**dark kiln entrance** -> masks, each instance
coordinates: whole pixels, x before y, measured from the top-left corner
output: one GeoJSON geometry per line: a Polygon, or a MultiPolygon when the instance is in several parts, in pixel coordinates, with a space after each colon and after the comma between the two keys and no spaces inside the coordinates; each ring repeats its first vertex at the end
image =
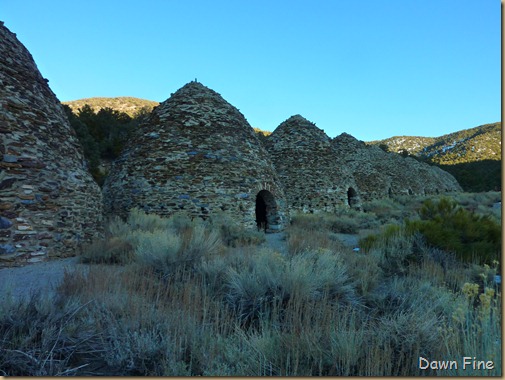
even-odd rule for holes
{"type": "Polygon", "coordinates": [[[267,232],[273,232],[271,231],[279,229],[279,222],[277,212],[277,206],[274,197],[272,193],[266,190],[261,190],[256,197],[256,204],[255,209],[256,223],[259,231],[261,229],[267,232]]]}
{"type": "Polygon", "coordinates": [[[347,197],[348,205],[352,208],[359,210],[360,208],[360,200],[358,195],[355,189],[351,187],[350,186],[347,192],[347,197]]]}

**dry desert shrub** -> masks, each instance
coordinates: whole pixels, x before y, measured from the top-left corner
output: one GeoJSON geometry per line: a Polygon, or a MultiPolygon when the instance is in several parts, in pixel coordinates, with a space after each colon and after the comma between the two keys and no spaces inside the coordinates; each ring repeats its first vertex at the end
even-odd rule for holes
{"type": "Polygon", "coordinates": [[[263,314],[269,315],[273,308],[282,308],[290,302],[310,302],[324,299],[328,302],[335,302],[343,305],[348,304],[357,305],[359,300],[356,294],[355,287],[347,272],[347,267],[340,255],[327,250],[309,251],[286,257],[268,250],[263,250],[251,258],[246,265],[229,269],[226,282],[227,286],[225,300],[237,314],[239,319],[243,323],[248,323],[261,318],[263,314]]]}
{"type": "Polygon", "coordinates": [[[252,245],[259,245],[265,241],[265,234],[263,231],[259,231],[255,229],[246,228],[235,223],[229,216],[224,213],[217,213],[212,218],[211,222],[212,228],[220,232],[223,243],[228,247],[240,247],[252,245]]]}
{"type": "Polygon", "coordinates": [[[81,256],[81,260],[83,263],[112,264],[125,264],[130,262],[133,260],[134,254],[133,246],[128,242],[119,237],[114,236],[106,240],[98,240],[84,247],[81,256]]]}

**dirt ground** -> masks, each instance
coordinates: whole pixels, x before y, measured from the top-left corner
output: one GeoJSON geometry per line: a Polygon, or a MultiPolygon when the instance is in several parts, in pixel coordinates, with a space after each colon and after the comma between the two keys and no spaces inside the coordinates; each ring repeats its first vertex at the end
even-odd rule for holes
{"type": "Polygon", "coordinates": [[[3,289],[0,293],[0,303],[8,297],[12,296],[16,299],[27,297],[32,293],[40,291],[44,293],[52,291],[62,280],[65,270],[81,269],[86,270],[87,265],[78,263],[79,257],[68,258],[55,260],[18,267],[6,268],[0,269],[0,289],[3,289]]]}

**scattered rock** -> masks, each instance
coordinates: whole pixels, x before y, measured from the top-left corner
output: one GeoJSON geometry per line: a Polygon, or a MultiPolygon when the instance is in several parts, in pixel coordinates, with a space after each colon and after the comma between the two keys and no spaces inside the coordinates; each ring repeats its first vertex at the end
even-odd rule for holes
{"type": "Polygon", "coordinates": [[[0,244],[0,255],[7,255],[15,253],[16,250],[14,246],[10,244],[0,244]]]}
{"type": "Polygon", "coordinates": [[[13,224],[9,219],[2,217],[0,217],[0,229],[5,229],[10,228],[13,224]]]}

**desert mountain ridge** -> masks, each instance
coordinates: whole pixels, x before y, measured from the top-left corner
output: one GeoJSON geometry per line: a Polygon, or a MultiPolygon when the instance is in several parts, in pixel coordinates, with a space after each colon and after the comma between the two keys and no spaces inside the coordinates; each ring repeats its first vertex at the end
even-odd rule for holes
{"type": "Polygon", "coordinates": [[[368,145],[376,145],[387,151],[413,157],[419,160],[439,167],[454,175],[465,191],[477,192],[501,189],[501,121],[459,131],[436,137],[396,136],[382,140],[369,142],[368,145]]]}
{"type": "MultiPolygon", "coordinates": [[[[459,131],[437,137],[401,136],[394,136],[387,139],[365,142],[369,146],[377,146],[388,152],[397,153],[414,158],[432,165],[436,165],[454,175],[465,191],[480,191],[497,190],[501,188],[501,121],[459,131]]],[[[148,114],[160,103],[153,101],[132,97],[119,97],[113,98],[95,97],[62,103],[69,106],[73,114],[77,117],[79,109],[88,104],[96,114],[100,109],[111,109],[116,112],[125,113],[132,117],[142,114],[148,114]]],[[[263,144],[267,142],[272,132],[254,127],[255,134],[263,144]]],[[[117,152],[121,150],[122,144],[116,144],[117,152]]],[[[109,125],[108,130],[114,130],[117,128],[109,125]]],[[[86,141],[82,141],[86,151],[86,141]]],[[[138,119],[134,124],[138,126],[138,119]]]]}
{"type": "Polygon", "coordinates": [[[139,98],[124,96],[126,97],[98,97],[86,98],[70,101],[65,101],[61,103],[69,106],[74,113],[77,113],[80,108],[87,104],[92,108],[95,113],[102,109],[106,108],[110,108],[116,111],[125,113],[131,117],[133,117],[141,111],[144,110],[148,112],[151,112],[153,108],[159,105],[159,102],[139,98]]]}
{"type": "MultiPolygon", "coordinates": [[[[464,162],[488,159],[501,160],[501,122],[497,122],[459,131],[437,137],[403,136],[395,136],[385,139],[366,142],[366,144],[387,146],[389,151],[399,153],[406,151],[410,155],[421,157],[432,158],[434,162],[442,164],[452,161],[454,156],[472,158],[467,160],[463,159],[464,162]]],[[[161,103],[155,101],[127,96],[122,97],[93,97],[61,102],[69,106],[75,114],[80,108],[87,104],[97,113],[100,109],[108,108],[125,113],[132,117],[141,110],[145,110],[149,112],[161,103]]],[[[273,132],[254,127],[255,132],[268,136],[273,132]]]]}
{"type": "Polygon", "coordinates": [[[422,158],[438,164],[453,164],[486,160],[501,160],[501,122],[496,122],[468,129],[464,129],[459,131],[437,137],[396,136],[381,140],[371,141],[367,144],[374,145],[385,147],[391,152],[401,153],[406,152],[410,155],[422,158]]]}

